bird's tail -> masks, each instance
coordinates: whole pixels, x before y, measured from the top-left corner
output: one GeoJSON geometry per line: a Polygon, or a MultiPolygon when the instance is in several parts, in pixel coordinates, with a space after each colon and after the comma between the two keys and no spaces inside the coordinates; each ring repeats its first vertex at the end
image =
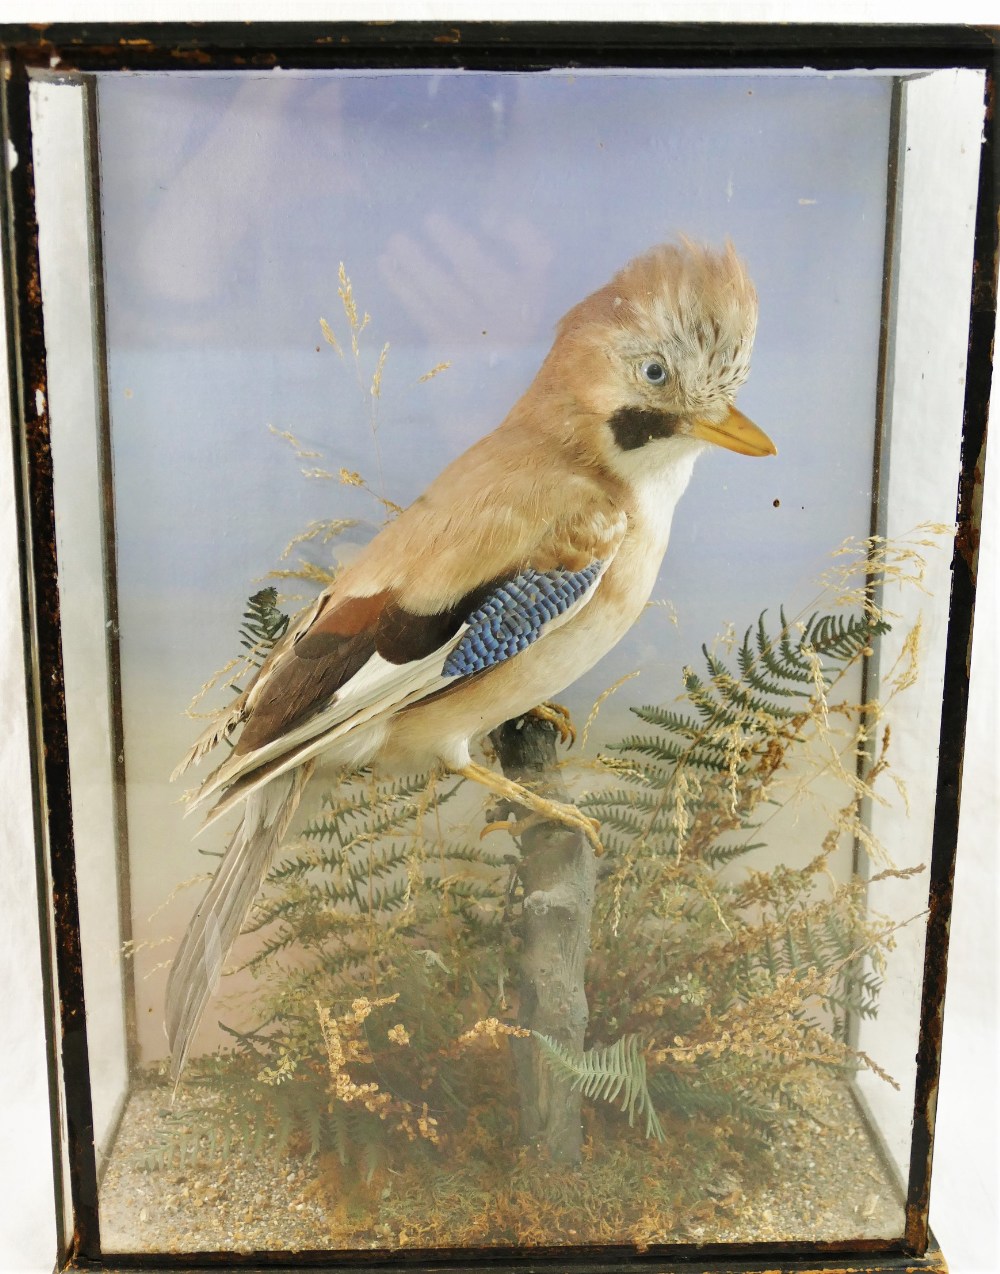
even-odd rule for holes
{"type": "Polygon", "coordinates": [[[292,819],[314,764],[310,762],[289,773],[280,775],[248,797],[241,820],[203,900],[189,924],[173,962],[168,979],[166,995],[165,1024],[171,1055],[171,1076],[175,1084],[183,1071],[187,1054],[209,998],[215,992],[226,961],[263,882],[275,852],[292,819]]]}

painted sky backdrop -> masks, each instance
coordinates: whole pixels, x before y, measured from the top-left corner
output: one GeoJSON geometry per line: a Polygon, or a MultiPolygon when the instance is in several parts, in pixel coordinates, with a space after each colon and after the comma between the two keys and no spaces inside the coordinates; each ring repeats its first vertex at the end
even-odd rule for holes
{"type": "MultiPolygon", "coordinates": [[[[257,73],[238,75],[128,75],[99,80],[99,123],[132,905],[137,934],[149,941],[135,956],[142,1058],[162,1056],[163,939],[176,940],[189,918],[194,895],[174,890],[224,844],[224,829],[197,838],[167,777],[200,728],[181,714],[195,689],[237,653],[242,609],[291,538],[313,519],[356,517],[355,548],[375,531],[383,511],[367,492],[301,474],[302,468],[354,469],[379,484],[367,382],[387,341],[378,429],[385,495],[405,505],[447,462],[498,424],[537,371],[559,317],[638,252],[680,233],[718,244],[730,237],[747,261],[760,295],[761,314],[751,375],[738,404],[776,439],[779,456],[757,461],[712,448],[700,461],[680,508],[655,596],[673,607],[652,607],[614,651],[561,698],[581,721],[599,694],[627,671],[643,671],[605,705],[589,750],[631,729],[628,703],[673,700],[683,669],[727,623],[750,624],[764,607],[806,607],[836,544],[868,532],[880,316],[891,79],[887,77],[807,75],[257,73]],[[362,337],[362,382],[322,337],[321,316],[347,341],[337,288],[341,261],[371,322],[362,337]],[[292,432],[317,456],[302,460],[267,427],[292,432]],[[418,377],[443,361],[451,368],[424,384],[418,377]]],[[[776,833],[773,853],[788,856],[819,841],[826,826],[795,824],[793,846],[776,833]]],[[[467,815],[477,827],[482,816],[471,793],[467,815]]]]}
{"type": "Polygon", "coordinates": [[[830,550],[846,536],[867,534],[881,293],[890,79],[878,76],[418,73],[117,76],[99,83],[100,143],[125,697],[150,682],[181,710],[191,691],[234,652],[243,603],[295,533],[314,518],[358,516],[360,542],[376,529],[380,508],[365,493],[301,475],[302,467],[357,470],[379,485],[365,389],[320,335],[321,315],[345,337],[336,276],[344,261],[360,307],[373,317],[362,341],[366,377],[388,341],[378,433],[385,494],[405,505],[456,455],[502,419],[542,362],[558,317],[638,252],[679,233],[719,244],[728,236],[748,262],[762,303],[752,374],[738,404],[776,439],[779,457],[756,461],[714,449],[701,460],[679,511],[657,595],[676,608],[678,626],[654,609],[572,697],[581,706],[623,672],[642,664],[655,676],[642,698],[673,696],[679,668],[728,621],[750,623],[764,606],[805,604],[830,550]],[[267,427],[291,431],[322,458],[301,462],[267,427]],[[450,370],[422,385],[417,377],[445,360],[450,370]]]}

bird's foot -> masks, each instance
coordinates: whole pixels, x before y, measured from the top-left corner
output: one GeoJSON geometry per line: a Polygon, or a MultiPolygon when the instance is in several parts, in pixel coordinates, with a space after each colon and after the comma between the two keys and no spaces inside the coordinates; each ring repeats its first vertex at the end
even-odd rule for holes
{"type": "MultiPolygon", "coordinates": [[[[573,805],[547,799],[525,787],[476,763],[470,763],[459,771],[465,778],[478,783],[502,799],[525,807],[541,819],[560,823],[582,833],[590,843],[597,857],[603,855],[604,849],[599,837],[599,823],[583,814],[573,805]]],[[[500,829],[511,830],[511,824],[507,822],[489,824],[487,831],[500,829]]]]}
{"type": "Polygon", "coordinates": [[[550,701],[546,701],[530,710],[526,715],[550,724],[557,730],[561,740],[567,747],[571,747],[576,740],[577,732],[572,720],[569,709],[563,705],[550,701]]]}

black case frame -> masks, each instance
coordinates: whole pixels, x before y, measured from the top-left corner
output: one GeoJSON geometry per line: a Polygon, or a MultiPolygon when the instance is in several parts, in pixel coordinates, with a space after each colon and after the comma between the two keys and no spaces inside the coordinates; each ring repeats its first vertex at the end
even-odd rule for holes
{"type": "Polygon", "coordinates": [[[1000,29],[956,26],[458,22],[448,23],[64,24],[0,27],[0,117],[5,157],[11,146],[18,162],[4,165],[0,204],[6,257],[6,305],[19,527],[41,933],[54,935],[44,959],[59,1240],[63,1267],[108,1270],[237,1268],[278,1271],[308,1268],[467,1271],[561,1271],[735,1274],[822,1271],[833,1274],[947,1270],[928,1230],[928,1201],[958,815],[997,288],[998,225],[995,105],[1000,29]],[[986,120],[979,181],[960,476],[944,690],[911,1158],[904,1239],[784,1244],[676,1245],[640,1253],[633,1248],[427,1251],[417,1252],[190,1253],[101,1257],[76,877],[61,644],[51,452],[28,91],[33,70],[86,74],[122,70],[266,69],[277,66],[301,68],[427,67],[530,71],[561,67],[891,68],[900,72],[948,66],[984,69],[986,76],[986,120]],[[71,1233],[61,1222],[64,1185],[73,1204],[71,1233]],[[64,1141],[69,1181],[62,1179],[64,1141]]]}

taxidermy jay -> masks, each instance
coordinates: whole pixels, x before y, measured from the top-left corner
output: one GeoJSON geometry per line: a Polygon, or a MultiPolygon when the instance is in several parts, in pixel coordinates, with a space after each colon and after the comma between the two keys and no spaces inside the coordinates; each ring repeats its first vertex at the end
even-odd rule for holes
{"type": "Polygon", "coordinates": [[[504,721],[533,709],[585,672],[626,633],[645,607],[661,565],[674,511],[699,453],[712,443],[752,457],[776,453],[769,438],[733,406],[736,393],[747,377],[757,314],[756,292],[731,244],[720,253],[687,242],[657,247],[625,266],[609,283],[572,308],[558,324],[555,342],[530,387],[499,427],[450,464],[423,495],[382,530],[274,647],[252,684],[189,752],[180,771],[239,730],[234,748],[196,793],[195,806],[214,801],[210,821],[241,805],[243,814],[225,856],[179,947],[167,985],[166,1024],[175,1079],[181,1072],[195,1030],[291,818],[317,758],[349,770],[367,766],[412,773],[436,766],[470,778],[508,800],[577,828],[596,843],[595,826],[571,805],[554,804],[472,760],[469,747],[504,721]]]}

